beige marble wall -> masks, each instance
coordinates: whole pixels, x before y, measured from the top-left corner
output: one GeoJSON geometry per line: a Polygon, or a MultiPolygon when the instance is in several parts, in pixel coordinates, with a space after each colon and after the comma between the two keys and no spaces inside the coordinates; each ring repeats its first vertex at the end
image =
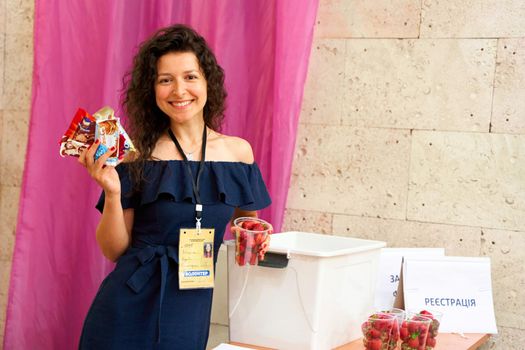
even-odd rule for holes
{"type": "Polygon", "coordinates": [[[484,349],[519,349],[525,341],[525,271],[523,263],[525,256],[525,23],[525,3],[521,0],[462,0],[440,1],[385,0],[371,1],[349,0],[321,0],[300,122],[284,226],[284,230],[298,230],[382,240],[392,247],[445,247],[447,255],[486,256],[491,258],[495,308],[499,333],[484,349]]]}
{"type": "MultiPolygon", "coordinates": [[[[321,0],[298,135],[284,228],[385,240],[390,246],[445,247],[448,255],[490,256],[492,260],[495,307],[500,335],[493,338],[487,349],[519,349],[514,345],[525,343],[525,272],[523,266],[525,239],[525,135],[525,3],[521,0],[453,0],[449,1],[413,0],[321,0]]],[[[3,340],[5,312],[29,116],[32,61],[32,38],[34,5],[32,0],[0,0],[0,345],[3,340]]]]}
{"type": "Polygon", "coordinates": [[[15,228],[18,211],[18,203],[26,149],[28,128],[33,59],[33,24],[34,0],[0,0],[0,348],[3,343],[5,315],[13,249],[15,241],[15,228]]]}

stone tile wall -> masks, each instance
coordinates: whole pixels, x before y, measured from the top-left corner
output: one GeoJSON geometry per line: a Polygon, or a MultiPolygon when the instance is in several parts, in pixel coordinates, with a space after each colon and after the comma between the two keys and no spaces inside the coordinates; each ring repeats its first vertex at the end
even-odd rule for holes
{"type": "MultiPolygon", "coordinates": [[[[485,349],[517,349],[516,344],[525,344],[525,270],[523,266],[525,242],[525,34],[525,3],[521,0],[456,0],[446,1],[418,0],[321,0],[300,124],[284,229],[301,230],[384,240],[392,247],[445,247],[448,255],[491,256],[496,314],[500,332],[485,349]]],[[[3,341],[5,311],[29,119],[32,64],[32,40],[34,4],[32,0],[0,0],[0,345],[3,341]]]]}
{"type": "Polygon", "coordinates": [[[18,203],[26,151],[32,78],[33,58],[33,36],[34,0],[0,0],[0,348],[3,343],[6,307],[12,256],[15,239],[15,229],[18,210],[18,203]]]}
{"type": "Polygon", "coordinates": [[[525,2],[518,0],[455,0],[447,1],[419,0],[321,0],[297,140],[284,229],[384,240],[392,247],[445,247],[447,255],[486,256],[491,258],[495,308],[500,335],[494,336],[485,349],[519,349],[525,342],[525,252],[525,11],[525,2]]]}

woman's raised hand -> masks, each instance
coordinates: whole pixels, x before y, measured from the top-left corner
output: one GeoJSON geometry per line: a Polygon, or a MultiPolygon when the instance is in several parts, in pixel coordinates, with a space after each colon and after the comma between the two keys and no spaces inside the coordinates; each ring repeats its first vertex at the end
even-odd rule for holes
{"type": "Polygon", "coordinates": [[[86,167],[91,177],[100,185],[107,195],[120,195],[121,187],[119,176],[114,166],[106,166],[105,162],[115,150],[114,147],[108,150],[95,161],[94,156],[99,144],[99,140],[96,140],[88,149],[81,152],[78,162],[86,167]]]}

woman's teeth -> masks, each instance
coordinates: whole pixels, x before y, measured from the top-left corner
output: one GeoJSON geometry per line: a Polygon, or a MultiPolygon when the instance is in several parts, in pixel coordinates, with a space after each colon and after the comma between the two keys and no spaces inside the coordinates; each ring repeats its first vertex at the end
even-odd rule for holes
{"type": "Polygon", "coordinates": [[[171,102],[171,104],[177,107],[183,107],[188,105],[193,101],[189,100],[191,101],[175,102],[171,102]]]}

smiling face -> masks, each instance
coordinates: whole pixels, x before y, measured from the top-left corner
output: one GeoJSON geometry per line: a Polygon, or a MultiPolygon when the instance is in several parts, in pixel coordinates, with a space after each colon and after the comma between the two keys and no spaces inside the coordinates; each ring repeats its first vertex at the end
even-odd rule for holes
{"type": "Polygon", "coordinates": [[[197,58],[193,52],[170,52],[158,58],[157,67],[157,76],[155,84],[155,88],[156,102],[158,106],[170,119],[171,123],[182,124],[189,122],[197,118],[203,119],[203,109],[207,100],[207,83],[204,75],[201,69],[197,58]]]}

